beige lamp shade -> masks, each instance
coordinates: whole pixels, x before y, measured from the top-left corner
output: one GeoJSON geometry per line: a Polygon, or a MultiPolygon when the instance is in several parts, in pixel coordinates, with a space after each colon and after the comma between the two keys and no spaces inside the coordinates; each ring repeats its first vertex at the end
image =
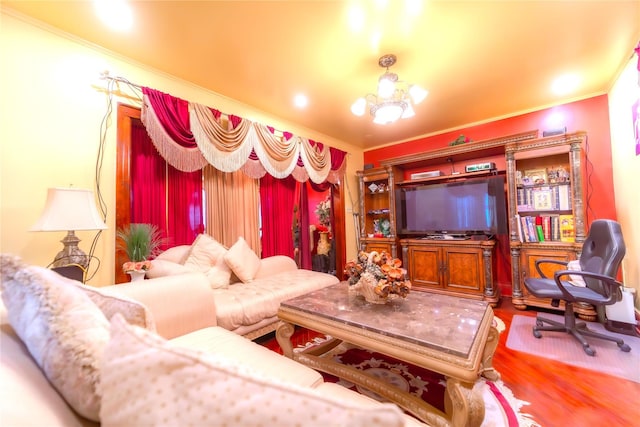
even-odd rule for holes
{"type": "Polygon", "coordinates": [[[107,228],[96,208],[93,192],[85,189],[67,188],[49,188],[44,209],[38,221],[31,227],[30,231],[67,231],[65,238],[61,241],[64,245],[64,249],[58,253],[51,264],[54,268],[72,264],[80,265],[86,270],[91,259],[77,246],[80,240],[74,233],[78,230],[102,230],[107,228]]]}
{"type": "Polygon", "coordinates": [[[67,231],[90,230],[101,230],[107,228],[96,208],[93,192],[87,189],[65,188],[49,188],[46,203],[43,212],[37,222],[31,227],[30,231],[67,231]]]}

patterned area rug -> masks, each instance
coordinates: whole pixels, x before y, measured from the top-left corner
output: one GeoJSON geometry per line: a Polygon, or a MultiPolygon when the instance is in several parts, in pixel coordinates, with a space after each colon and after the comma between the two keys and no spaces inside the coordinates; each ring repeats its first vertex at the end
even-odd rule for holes
{"type": "MultiPolygon", "coordinates": [[[[419,397],[440,410],[444,412],[445,380],[442,375],[407,363],[385,355],[343,343],[334,349],[328,357],[332,357],[336,362],[348,365],[387,382],[392,386],[419,397]]],[[[482,392],[485,404],[485,417],[482,426],[487,427],[509,427],[526,426],[533,427],[539,425],[527,414],[521,412],[522,407],[528,403],[515,398],[509,388],[501,381],[492,382],[481,378],[474,386],[482,392]]],[[[378,400],[383,401],[382,397],[362,387],[328,374],[323,373],[324,381],[333,382],[378,400]]],[[[296,352],[325,341],[331,337],[316,337],[305,345],[298,347],[296,352]]],[[[504,330],[504,323],[496,318],[498,323],[496,326],[498,330],[504,330]]]]}
{"type": "MultiPolygon", "coordinates": [[[[595,356],[589,356],[584,352],[581,344],[567,333],[557,332],[541,332],[543,336],[539,339],[533,336],[532,329],[536,321],[536,317],[515,315],[512,320],[507,339],[506,346],[511,349],[562,362],[571,365],[593,370],[640,383],[640,338],[615,333],[608,331],[600,324],[596,322],[588,322],[588,328],[594,331],[621,338],[631,347],[631,351],[627,353],[620,350],[615,342],[589,337],[585,337],[591,348],[596,351],[595,356]]],[[[543,317],[562,322],[563,316],[544,313],[543,317]]]]}

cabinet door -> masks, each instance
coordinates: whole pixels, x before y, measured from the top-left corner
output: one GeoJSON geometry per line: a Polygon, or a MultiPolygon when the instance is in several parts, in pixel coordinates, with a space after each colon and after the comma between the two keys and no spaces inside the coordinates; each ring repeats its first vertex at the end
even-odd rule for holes
{"type": "Polygon", "coordinates": [[[445,247],[443,250],[444,264],[446,268],[444,272],[444,287],[449,290],[458,292],[480,294],[484,288],[484,279],[482,258],[482,254],[480,250],[472,248],[459,248],[445,247]]]}
{"type": "MultiPolygon", "coordinates": [[[[522,268],[521,281],[523,296],[528,300],[533,300],[544,301],[531,296],[524,285],[524,279],[527,277],[539,278],[540,276],[535,266],[536,261],[542,259],[549,259],[567,262],[576,258],[575,253],[570,251],[535,249],[524,249],[521,253],[522,268]]],[[[555,264],[547,264],[542,266],[541,266],[544,274],[548,277],[553,277],[554,272],[564,268],[563,266],[555,264]]]]}
{"type": "Polygon", "coordinates": [[[391,244],[383,241],[377,242],[373,242],[369,241],[365,243],[365,252],[377,251],[379,253],[385,252],[391,256],[396,257],[392,250],[391,244]]]}
{"type": "Polygon", "coordinates": [[[442,289],[441,277],[443,266],[441,253],[441,249],[437,247],[410,247],[408,253],[408,263],[407,268],[410,280],[413,286],[417,288],[435,288],[442,289]]]}

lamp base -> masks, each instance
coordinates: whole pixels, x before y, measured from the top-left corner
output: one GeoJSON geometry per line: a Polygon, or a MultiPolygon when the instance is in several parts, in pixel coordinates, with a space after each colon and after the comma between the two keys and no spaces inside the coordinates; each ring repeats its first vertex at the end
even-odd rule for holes
{"type": "Polygon", "coordinates": [[[68,233],[61,242],[64,246],[63,250],[58,253],[51,264],[52,267],[60,267],[72,264],[77,264],[82,266],[86,270],[89,262],[88,257],[78,246],[80,239],[76,236],[74,231],[68,231],[68,233]]]}

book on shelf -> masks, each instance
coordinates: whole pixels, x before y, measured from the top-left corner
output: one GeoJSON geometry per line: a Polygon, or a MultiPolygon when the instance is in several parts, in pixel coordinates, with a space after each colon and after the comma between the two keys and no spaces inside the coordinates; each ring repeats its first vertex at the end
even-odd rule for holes
{"type": "Polygon", "coordinates": [[[529,239],[529,242],[538,242],[537,232],[536,228],[535,219],[536,218],[529,216],[526,217],[528,235],[529,239]]]}
{"type": "Polygon", "coordinates": [[[528,228],[527,217],[525,216],[520,216],[519,221],[520,219],[520,224],[522,232],[522,236],[523,242],[529,242],[529,234],[528,228]]]}
{"type": "Polygon", "coordinates": [[[559,215],[560,228],[560,240],[564,242],[575,242],[575,236],[574,219],[573,215],[559,215]]]}
{"type": "Polygon", "coordinates": [[[541,227],[543,232],[544,240],[549,241],[553,240],[552,239],[551,226],[551,216],[549,215],[543,215],[542,218],[542,223],[541,227]]]}

